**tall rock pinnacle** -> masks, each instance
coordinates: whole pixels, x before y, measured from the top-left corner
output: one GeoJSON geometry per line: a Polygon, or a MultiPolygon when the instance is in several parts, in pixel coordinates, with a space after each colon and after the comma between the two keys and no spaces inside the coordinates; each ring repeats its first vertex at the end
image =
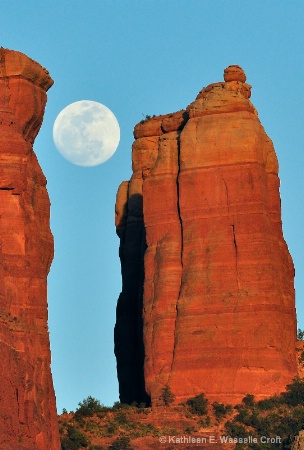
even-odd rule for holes
{"type": "Polygon", "coordinates": [[[145,401],[148,396],[157,405],[163,386],[169,385],[178,402],[203,392],[211,399],[232,403],[239,402],[248,392],[260,398],[281,392],[297,373],[295,352],[296,322],[293,281],[294,268],[282,231],[277,158],[271,141],[266,134],[250,101],[250,89],[244,71],[234,64],[225,70],[224,81],[207,86],[185,110],[143,121],[135,127],[132,155],[133,173],[130,182],[123,182],[118,191],[116,207],[116,226],[121,242],[120,246],[123,286],[117,307],[117,320],[115,330],[115,349],[121,401],[145,401]]]}
{"type": "Polygon", "coordinates": [[[42,123],[46,100],[46,92],[53,83],[47,71],[36,62],[21,53],[1,48],[0,53],[0,248],[1,255],[0,268],[0,401],[0,430],[1,450],[59,450],[60,444],[54,392],[50,367],[51,358],[47,320],[47,288],[46,279],[53,257],[53,238],[49,226],[50,204],[46,188],[46,181],[32,148],[33,143],[42,123]]]}

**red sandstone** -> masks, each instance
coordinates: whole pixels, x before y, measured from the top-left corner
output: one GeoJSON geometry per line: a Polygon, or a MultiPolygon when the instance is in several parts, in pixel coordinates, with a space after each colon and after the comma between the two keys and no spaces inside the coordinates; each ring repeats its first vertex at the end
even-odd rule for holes
{"type": "Polygon", "coordinates": [[[212,84],[203,89],[185,111],[153,118],[137,125],[134,131],[135,140],[132,153],[133,174],[129,183],[125,182],[118,193],[116,210],[118,230],[121,239],[120,254],[122,262],[123,289],[118,303],[115,341],[121,401],[143,400],[143,389],[152,398],[152,404],[157,404],[163,387],[169,385],[178,403],[203,391],[210,399],[237,404],[248,392],[260,399],[281,392],[297,373],[295,350],[296,326],[293,279],[294,268],[282,231],[277,158],[271,141],[266,134],[250,101],[251,86],[247,84],[244,71],[238,66],[231,66],[225,70],[225,81],[212,84]],[[142,381],[142,391],[134,391],[134,379],[142,381]]]}
{"type": "Polygon", "coordinates": [[[0,382],[0,432],[1,450],[59,450],[60,446],[55,400],[50,365],[51,360],[47,316],[47,288],[46,279],[53,257],[53,238],[49,227],[50,204],[46,188],[46,181],[32,148],[33,143],[42,123],[46,100],[46,91],[53,83],[47,71],[36,62],[21,53],[0,48],[0,125],[1,129],[0,142],[0,233],[1,238],[0,291],[0,353],[1,359],[0,382]]]}

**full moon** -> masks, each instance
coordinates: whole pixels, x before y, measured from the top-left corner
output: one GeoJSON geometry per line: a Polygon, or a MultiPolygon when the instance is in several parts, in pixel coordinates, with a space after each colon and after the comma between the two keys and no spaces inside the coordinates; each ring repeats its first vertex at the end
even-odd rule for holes
{"type": "Polygon", "coordinates": [[[53,138],[56,147],[63,157],[72,163],[81,166],[90,167],[98,165],[108,160],[115,152],[118,146],[120,139],[120,128],[117,119],[110,109],[98,102],[87,100],[83,100],[72,103],[61,111],[54,122],[53,131],[53,138]]]}

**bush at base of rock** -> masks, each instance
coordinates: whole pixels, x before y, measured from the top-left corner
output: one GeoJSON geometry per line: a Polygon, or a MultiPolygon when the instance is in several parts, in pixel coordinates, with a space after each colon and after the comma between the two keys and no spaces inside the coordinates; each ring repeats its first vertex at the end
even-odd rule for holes
{"type": "Polygon", "coordinates": [[[82,433],[76,428],[70,425],[69,425],[67,429],[67,436],[64,436],[61,440],[61,446],[62,450],[77,450],[80,448],[86,448],[88,447],[90,443],[85,435],[82,433]]]}
{"type": "Polygon", "coordinates": [[[203,392],[194,397],[187,400],[185,404],[189,406],[191,412],[194,414],[199,415],[203,415],[207,414],[208,408],[207,410],[208,405],[208,401],[203,392]]]}
{"type": "Polygon", "coordinates": [[[166,385],[162,390],[162,395],[161,393],[160,399],[166,407],[170,405],[174,402],[175,396],[168,385],[166,385]]]}
{"type": "Polygon", "coordinates": [[[118,438],[114,441],[112,443],[109,447],[109,450],[133,450],[132,446],[130,444],[130,438],[125,436],[118,438]]]}

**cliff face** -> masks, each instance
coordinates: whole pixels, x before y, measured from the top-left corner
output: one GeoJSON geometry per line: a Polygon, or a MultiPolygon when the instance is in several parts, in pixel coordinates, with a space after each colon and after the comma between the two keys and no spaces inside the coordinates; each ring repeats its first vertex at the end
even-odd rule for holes
{"type": "Polygon", "coordinates": [[[145,401],[145,390],[153,404],[157,404],[163,387],[169,385],[178,403],[203,391],[210,399],[233,403],[238,402],[249,392],[260,398],[281,392],[297,373],[295,350],[296,326],[293,279],[294,267],[282,233],[277,158],[271,141],[266,134],[249,99],[251,86],[245,83],[246,77],[240,66],[230,66],[224,73],[224,82],[211,84],[200,92],[194,102],[183,111],[153,118],[137,125],[134,131],[135,140],[132,153],[133,173],[131,180],[122,184],[117,194],[116,225],[121,240],[120,255],[122,266],[123,289],[118,302],[115,332],[115,348],[121,401],[145,401]],[[137,382],[140,390],[134,388],[137,382]]]}
{"type": "Polygon", "coordinates": [[[46,279],[53,257],[53,238],[49,227],[50,204],[46,188],[46,181],[32,148],[33,143],[42,123],[46,99],[46,92],[53,82],[46,70],[37,63],[21,53],[0,48],[0,245],[1,258],[0,265],[0,353],[1,358],[0,373],[0,422],[1,450],[59,450],[60,446],[55,400],[50,365],[51,360],[47,316],[47,288],[46,279]]]}

